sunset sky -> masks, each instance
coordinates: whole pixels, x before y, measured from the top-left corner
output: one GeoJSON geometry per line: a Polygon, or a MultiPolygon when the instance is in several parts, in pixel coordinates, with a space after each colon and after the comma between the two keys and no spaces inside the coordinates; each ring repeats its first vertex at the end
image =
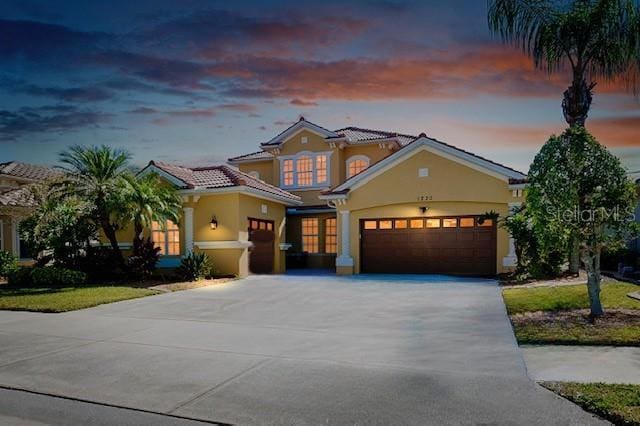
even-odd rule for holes
{"type": "MultiPolygon", "coordinates": [[[[230,156],[256,151],[259,143],[268,140],[302,116],[329,129],[354,126],[416,134],[421,132],[526,172],[534,155],[550,134],[564,129],[560,102],[569,78],[534,70],[532,61],[517,50],[502,44],[488,32],[485,0],[415,1],[374,0],[358,2],[328,1],[151,1],[67,1],[3,0],[0,5],[0,160],[55,164],[58,153],[70,144],[106,144],[130,150],[135,164],[142,165],[152,159],[195,165],[220,163],[230,156]]],[[[587,127],[632,170],[640,170],[640,100],[627,92],[623,83],[598,84],[587,127]]]]}

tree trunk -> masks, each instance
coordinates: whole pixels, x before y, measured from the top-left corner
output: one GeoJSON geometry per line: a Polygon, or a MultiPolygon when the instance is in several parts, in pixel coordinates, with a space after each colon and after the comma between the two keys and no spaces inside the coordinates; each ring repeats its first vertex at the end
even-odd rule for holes
{"type": "Polygon", "coordinates": [[[134,221],[134,238],[133,245],[134,253],[135,255],[139,254],[138,251],[141,247],[144,241],[143,231],[143,227],[141,223],[138,221],[134,221]]]}
{"type": "Polygon", "coordinates": [[[580,258],[579,243],[578,238],[574,235],[571,236],[569,251],[569,273],[571,274],[578,275],[580,266],[580,258]]]}
{"type": "Polygon", "coordinates": [[[118,262],[120,267],[124,269],[125,267],[124,257],[123,256],[118,243],[115,230],[107,218],[101,218],[100,221],[101,226],[105,235],[109,241],[114,254],[115,260],[118,262]]]}
{"type": "Polygon", "coordinates": [[[588,253],[586,249],[582,257],[587,273],[587,283],[590,306],[590,318],[594,319],[603,315],[604,313],[600,299],[601,284],[600,265],[600,252],[592,253],[588,253]]]}
{"type": "Polygon", "coordinates": [[[592,101],[592,90],[596,83],[587,84],[583,76],[576,75],[571,86],[565,91],[562,106],[564,117],[567,122],[571,127],[580,126],[584,127],[592,101]]]}

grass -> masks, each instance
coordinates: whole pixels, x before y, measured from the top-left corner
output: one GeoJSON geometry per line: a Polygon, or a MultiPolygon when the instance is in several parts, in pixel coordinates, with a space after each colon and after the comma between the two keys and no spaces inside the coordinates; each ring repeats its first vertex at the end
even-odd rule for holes
{"type": "Polygon", "coordinates": [[[580,285],[507,289],[503,290],[504,300],[512,322],[517,340],[521,344],[603,345],[624,346],[640,346],[640,301],[627,297],[628,293],[639,290],[637,285],[617,282],[609,282],[602,285],[601,299],[605,309],[605,315],[592,323],[588,317],[589,306],[586,285],[580,285]]]}
{"type": "MultiPolygon", "coordinates": [[[[542,287],[507,289],[503,289],[503,295],[509,315],[527,312],[546,311],[553,311],[589,308],[589,304],[586,284],[572,285],[550,287],[542,287]]],[[[639,286],[627,283],[612,282],[614,283],[602,283],[601,299],[604,308],[640,309],[640,301],[627,297],[628,293],[640,290],[639,286]]]]}
{"type": "Polygon", "coordinates": [[[117,286],[97,286],[95,287],[85,287],[50,289],[34,288],[28,289],[0,288],[0,310],[10,310],[55,313],[82,309],[108,303],[158,294],[160,292],[148,289],[117,286]]]}
{"type": "Polygon", "coordinates": [[[548,389],[569,400],[579,405],[586,410],[602,417],[618,425],[640,425],[640,385],[605,384],[597,383],[584,384],[578,383],[545,382],[541,384],[548,389]]]}

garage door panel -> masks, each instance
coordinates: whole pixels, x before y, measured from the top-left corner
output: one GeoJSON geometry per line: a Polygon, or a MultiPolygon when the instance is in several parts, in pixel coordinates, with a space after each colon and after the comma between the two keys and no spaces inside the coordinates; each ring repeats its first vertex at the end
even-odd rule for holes
{"type": "MultiPolygon", "coordinates": [[[[395,273],[432,273],[474,275],[495,275],[496,263],[496,227],[491,227],[417,228],[385,229],[364,229],[361,225],[361,268],[362,272],[395,273]]],[[[459,216],[456,223],[460,223],[459,216]]]]}

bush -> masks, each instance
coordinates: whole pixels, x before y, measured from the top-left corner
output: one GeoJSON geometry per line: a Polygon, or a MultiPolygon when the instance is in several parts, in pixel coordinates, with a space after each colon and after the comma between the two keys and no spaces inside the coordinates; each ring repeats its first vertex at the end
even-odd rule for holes
{"type": "Polygon", "coordinates": [[[8,251],[2,250],[0,253],[0,277],[8,277],[12,273],[18,269],[18,260],[15,255],[8,251]]]}
{"type": "Polygon", "coordinates": [[[35,268],[32,270],[31,277],[32,283],[34,287],[76,287],[85,284],[87,281],[87,276],[85,273],[64,268],[56,267],[45,267],[43,268],[35,268]]]}
{"type": "Polygon", "coordinates": [[[27,287],[41,288],[64,287],[77,287],[87,283],[87,276],[85,273],[64,268],[56,267],[38,267],[34,268],[28,267],[23,267],[18,269],[9,276],[9,285],[20,288],[27,287]]]}
{"type": "Polygon", "coordinates": [[[127,260],[128,267],[130,268],[130,272],[134,278],[143,280],[151,276],[156,267],[159,257],[160,248],[156,246],[153,241],[149,238],[142,240],[142,241],[136,238],[134,241],[133,253],[127,260]]]}
{"type": "Polygon", "coordinates": [[[33,268],[31,267],[19,267],[13,271],[7,276],[8,280],[8,284],[13,287],[21,288],[26,287],[31,287],[32,285],[31,275],[33,268]]]}
{"type": "Polygon", "coordinates": [[[187,257],[183,258],[180,265],[177,269],[177,272],[179,276],[187,281],[196,281],[209,275],[211,271],[211,267],[208,256],[204,253],[200,253],[190,252],[187,257]]]}
{"type": "Polygon", "coordinates": [[[117,280],[123,278],[121,269],[118,266],[118,262],[114,252],[110,247],[98,246],[96,247],[88,247],[84,256],[79,259],[78,269],[86,273],[91,281],[103,281],[117,280]]]}

